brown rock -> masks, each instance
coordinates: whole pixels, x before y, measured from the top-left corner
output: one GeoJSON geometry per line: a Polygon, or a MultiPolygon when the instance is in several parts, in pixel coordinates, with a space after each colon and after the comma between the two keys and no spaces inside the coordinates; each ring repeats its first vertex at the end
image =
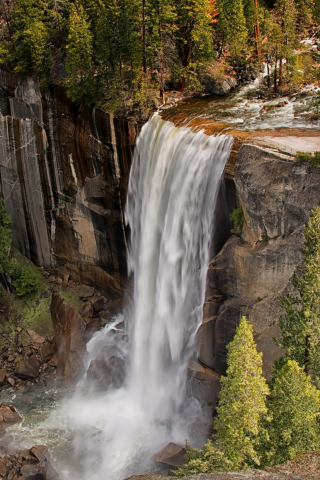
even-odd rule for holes
{"type": "Polygon", "coordinates": [[[40,354],[42,362],[47,362],[52,358],[54,353],[52,344],[47,342],[40,347],[40,354]]]}
{"type": "Polygon", "coordinates": [[[68,283],[70,278],[70,275],[69,274],[65,274],[63,278],[63,281],[66,283],[68,283]]]}
{"type": "Polygon", "coordinates": [[[8,359],[7,357],[7,362],[11,363],[12,362],[14,361],[14,357],[11,355],[9,355],[8,359]]]}
{"type": "Polygon", "coordinates": [[[48,279],[47,280],[48,283],[54,283],[56,281],[56,277],[54,275],[50,275],[48,279]]]}
{"type": "Polygon", "coordinates": [[[104,306],[104,297],[99,297],[98,299],[93,302],[93,307],[95,311],[95,312],[99,312],[103,310],[104,306]]]}
{"type": "Polygon", "coordinates": [[[20,471],[23,476],[25,476],[26,480],[36,480],[34,479],[41,480],[45,480],[45,469],[41,466],[38,464],[25,464],[21,467],[20,471]]]}
{"type": "Polygon", "coordinates": [[[27,330],[28,333],[31,338],[32,338],[33,342],[41,344],[45,342],[45,338],[43,336],[39,335],[35,332],[32,330],[27,330]]]}
{"type": "Polygon", "coordinates": [[[17,367],[15,373],[19,378],[30,380],[38,378],[40,365],[35,355],[30,356],[28,359],[21,362],[17,367]]]}
{"type": "Polygon", "coordinates": [[[9,377],[8,376],[7,381],[12,387],[15,386],[15,380],[13,378],[9,377]]]}
{"type": "Polygon", "coordinates": [[[2,418],[2,422],[6,424],[13,424],[22,422],[22,418],[18,413],[13,406],[9,406],[1,404],[0,407],[0,414],[2,418]]]}
{"type": "Polygon", "coordinates": [[[185,448],[170,441],[163,449],[152,456],[152,460],[158,463],[162,463],[171,466],[175,467],[180,466],[184,463],[185,448]]]}
{"type": "Polygon", "coordinates": [[[55,283],[58,284],[60,284],[60,286],[63,282],[61,278],[60,277],[56,278],[56,279],[55,283]]]}
{"type": "Polygon", "coordinates": [[[220,375],[211,369],[205,367],[199,363],[195,359],[191,359],[188,366],[188,392],[189,396],[195,397],[199,402],[201,406],[208,405],[215,406],[217,403],[220,390],[220,375]]]}
{"type": "Polygon", "coordinates": [[[0,461],[0,476],[5,477],[7,475],[7,471],[6,462],[5,458],[1,458],[0,461]]]}
{"type": "Polygon", "coordinates": [[[4,368],[0,369],[0,384],[3,384],[5,380],[6,376],[6,370],[7,369],[4,368]]]}
{"type": "Polygon", "coordinates": [[[84,359],[86,340],[85,336],[86,324],[75,308],[70,305],[60,297],[58,293],[54,293],[52,298],[51,307],[51,313],[54,330],[54,341],[56,346],[57,372],[58,378],[69,381],[78,379],[84,370],[83,357],[84,359]]]}
{"type": "Polygon", "coordinates": [[[91,303],[87,303],[83,305],[78,311],[79,314],[84,317],[92,317],[93,315],[93,307],[91,303]]]}

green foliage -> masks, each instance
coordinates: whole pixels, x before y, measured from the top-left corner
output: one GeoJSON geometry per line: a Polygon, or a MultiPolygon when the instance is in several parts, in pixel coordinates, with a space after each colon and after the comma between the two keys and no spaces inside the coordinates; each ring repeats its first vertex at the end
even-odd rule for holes
{"type": "Polygon", "coordinates": [[[314,154],[307,152],[297,152],[296,161],[299,162],[307,162],[316,167],[320,165],[320,151],[317,151],[313,153],[314,154]]]}
{"type": "Polygon", "coordinates": [[[253,336],[252,326],[247,322],[246,318],[242,317],[233,340],[228,346],[227,365],[227,375],[221,378],[221,389],[217,411],[218,415],[213,423],[217,433],[217,444],[224,448],[224,457],[230,462],[231,469],[240,469],[261,463],[255,447],[258,437],[261,418],[267,414],[267,408],[265,402],[265,398],[269,391],[266,381],[262,375],[262,353],[257,352],[253,336]]]}
{"type": "Polygon", "coordinates": [[[217,4],[219,11],[219,21],[218,26],[223,38],[223,42],[228,44],[231,56],[235,59],[236,57],[244,55],[247,51],[247,46],[248,32],[244,12],[244,8],[242,0],[218,0],[217,4]]]}
{"type": "Polygon", "coordinates": [[[320,207],[316,207],[310,211],[310,217],[304,230],[305,236],[305,246],[302,251],[304,255],[305,262],[298,275],[296,271],[293,278],[293,292],[285,296],[281,297],[281,305],[284,310],[284,314],[280,318],[279,322],[282,338],[276,341],[278,346],[285,349],[286,353],[286,359],[296,360],[300,367],[304,367],[307,373],[310,373],[314,381],[319,384],[320,374],[320,262],[320,207]]]}
{"type": "Polygon", "coordinates": [[[229,218],[233,224],[234,228],[231,231],[231,233],[240,236],[244,222],[244,215],[242,206],[240,204],[240,206],[234,209],[229,218]]]}
{"type": "Polygon", "coordinates": [[[264,465],[276,465],[295,458],[300,454],[307,451],[312,451],[320,448],[320,430],[319,426],[320,392],[312,383],[310,377],[301,369],[296,361],[289,360],[282,366],[274,383],[270,398],[268,402],[269,414],[270,418],[267,427],[268,434],[265,441],[261,444],[264,465]]]}
{"type": "Polygon", "coordinates": [[[246,318],[242,317],[233,340],[227,347],[228,352],[227,359],[227,375],[221,378],[221,389],[217,411],[217,416],[214,421],[214,428],[216,432],[216,441],[214,445],[210,440],[202,449],[191,449],[187,444],[186,463],[176,471],[176,475],[188,475],[200,472],[205,473],[220,470],[237,470],[260,464],[260,456],[256,448],[259,444],[259,437],[260,427],[263,417],[267,414],[266,399],[269,389],[262,374],[262,353],[257,352],[253,336],[252,326],[247,322],[246,318]]]}
{"type": "Polygon", "coordinates": [[[37,277],[33,271],[31,267],[27,266],[22,268],[13,284],[16,290],[16,295],[25,299],[30,298],[34,296],[38,289],[38,281],[37,277]]]}
{"type": "Polygon", "coordinates": [[[66,83],[68,93],[73,101],[80,101],[84,98],[87,104],[91,104],[94,98],[95,89],[95,85],[92,66],[92,59],[93,49],[92,44],[93,40],[88,19],[83,7],[81,4],[76,5],[72,4],[71,6],[69,24],[69,33],[66,46],[67,50],[66,69],[68,75],[66,83]]]}
{"type": "Polygon", "coordinates": [[[0,193],[0,274],[4,274],[8,276],[12,275],[15,270],[16,266],[15,261],[11,259],[10,252],[11,254],[12,235],[10,227],[11,221],[10,217],[7,215],[6,210],[4,204],[2,195],[0,193]]]}

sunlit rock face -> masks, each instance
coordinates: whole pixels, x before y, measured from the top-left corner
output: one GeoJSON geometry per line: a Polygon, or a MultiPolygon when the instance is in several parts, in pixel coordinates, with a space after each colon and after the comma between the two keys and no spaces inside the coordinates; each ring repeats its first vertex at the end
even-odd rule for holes
{"type": "Polygon", "coordinates": [[[284,160],[257,147],[250,145],[244,145],[239,152],[235,173],[235,181],[240,203],[243,207],[245,219],[241,237],[232,236],[209,266],[208,275],[207,300],[204,306],[204,319],[200,332],[208,332],[212,349],[208,349],[208,342],[201,341],[200,360],[221,374],[226,372],[226,346],[232,339],[241,315],[246,315],[253,327],[258,349],[263,352],[264,374],[270,378],[270,370],[275,360],[283,353],[276,346],[272,338],[279,335],[278,319],[282,312],[279,303],[279,297],[290,289],[293,272],[303,261],[301,250],[304,244],[303,230],[310,209],[320,204],[320,169],[307,164],[297,164],[284,160]]]}
{"type": "Polygon", "coordinates": [[[126,245],[123,214],[128,178],[137,130],[129,121],[115,119],[111,115],[92,108],[78,107],[71,103],[62,87],[54,86],[41,91],[36,78],[20,79],[7,72],[0,71],[0,180],[6,208],[13,221],[14,244],[38,266],[50,267],[71,264],[73,272],[77,265],[89,264],[100,267],[119,280],[126,271],[126,245]]]}

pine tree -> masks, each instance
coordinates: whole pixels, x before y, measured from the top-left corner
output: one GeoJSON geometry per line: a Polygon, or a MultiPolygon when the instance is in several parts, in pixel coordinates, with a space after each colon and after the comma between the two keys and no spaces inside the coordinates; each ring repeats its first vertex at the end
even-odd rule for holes
{"type": "Polygon", "coordinates": [[[90,25],[83,7],[81,4],[71,4],[69,24],[69,32],[67,40],[67,45],[66,70],[68,74],[66,84],[68,93],[73,101],[81,102],[83,99],[88,104],[92,103],[95,93],[95,89],[92,65],[93,43],[92,35],[90,31],[90,25]]]}
{"type": "Polygon", "coordinates": [[[287,62],[292,53],[292,51],[295,45],[296,39],[296,18],[297,14],[294,0],[276,0],[275,7],[277,11],[278,23],[279,27],[281,28],[282,34],[281,48],[279,50],[278,56],[275,57],[275,91],[277,88],[276,82],[277,68],[277,59],[279,62],[279,79],[278,86],[281,86],[283,81],[283,58],[287,59],[287,62]]]}
{"type": "Polygon", "coordinates": [[[241,57],[247,50],[247,46],[248,32],[244,12],[244,8],[242,0],[217,0],[217,6],[219,10],[219,20],[218,25],[223,44],[227,45],[230,50],[230,55],[235,59],[241,57]]]}
{"type": "Polygon", "coordinates": [[[297,24],[299,33],[302,35],[306,34],[308,30],[311,26],[313,22],[314,0],[295,0],[295,7],[297,14],[297,24]]]}
{"type": "Polygon", "coordinates": [[[252,326],[247,322],[246,318],[242,317],[233,340],[227,347],[227,369],[226,376],[221,378],[221,389],[217,411],[217,416],[214,421],[214,428],[216,432],[216,441],[214,445],[210,440],[202,449],[191,449],[187,444],[186,464],[177,470],[176,475],[187,475],[202,472],[209,472],[219,470],[237,470],[260,464],[260,457],[255,446],[260,444],[260,428],[263,418],[267,415],[266,399],[269,389],[262,374],[262,353],[258,353],[254,342],[252,326]]]}
{"type": "Polygon", "coordinates": [[[233,340],[227,347],[228,352],[227,359],[227,375],[221,378],[221,390],[217,410],[218,414],[214,423],[218,438],[217,443],[225,448],[225,456],[231,464],[233,469],[241,469],[254,464],[259,465],[259,459],[255,449],[255,444],[258,437],[261,418],[267,413],[265,398],[269,391],[266,381],[262,375],[262,353],[257,352],[253,336],[252,326],[247,322],[246,318],[242,317],[233,340]]]}
{"type": "Polygon", "coordinates": [[[279,372],[274,384],[271,394],[271,398],[268,402],[269,413],[271,420],[267,428],[268,429],[269,439],[263,446],[264,457],[263,462],[268,465],[272,464],[276,465],[294,458],[301,453],[308,451],[312,451],[320,448],[320,431],[319,424],[320,392],[311,382],[310,378],[299,366],[297,362],[290,360],[283,365],[279,372]]]}
{"type": "Polygon", "coordinates": [[[50,31],[48,22],[49,20],[46,4],[43,0],[18,0],[11,12],[11,17],[10,26],[12,35],[10,44],[7,49],[7,58],[14,67],[15,72],[24,75],[35,73],[44,78],[48,78],[51,73],[51,58],[49,46],[50,31]]]}
{"type": "Polygon", "coordinates": [[[286,358],[297,361],[300,367],[305,367],[307,373],[311,374],[314,381],[319,382],[320,376],[320,258],[320,207],[316,207],[310,211],[309,220],[304,230],[305,238],[305,248],[302,250],[305,258],[305,263],[299,276],[296,271],[293,278],[294,292],[281,298],[281,304],[284,309],[285,313],[281,316],[279,321],[282,337],[277,343],[280,347],[285,349],[286,353],[286,358]]]}

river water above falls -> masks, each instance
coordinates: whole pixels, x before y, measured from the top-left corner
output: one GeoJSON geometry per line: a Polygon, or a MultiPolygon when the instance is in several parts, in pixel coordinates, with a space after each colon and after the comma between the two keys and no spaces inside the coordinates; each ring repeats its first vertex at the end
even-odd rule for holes
{"type": "Polygon", "coordinates": [[[230,135],[208,136],[200,131],[196,133],[186,128],[179,128],[155,115],[143,128],[138,139],[130,176],[125,217],[132,233],[128,257],[128,268],[134,279],[133,299],[126,311],[94,336],[88,345],[86,363],[89,371],[94,360],[105,366],[112,381],[107,389],[99,382],[91,382],[86,374],[72,392],[37,390],[28,398],[10,398],[25,418],[23,425],[10,428],[16,444],[47,443],[55,460],[57,469],[68,479],[120,480],[134,473],[142,473],[152,468],[149,458],[169,441],[184,443],[190,436],[190,428],[201,414],[200,404],[186,393],[187,368],[189,360],[195,352],[195,335],[201,323],[209,254],[213,231],[214,211],[221,177],[232,147],[233,139],[230,135]]]}

